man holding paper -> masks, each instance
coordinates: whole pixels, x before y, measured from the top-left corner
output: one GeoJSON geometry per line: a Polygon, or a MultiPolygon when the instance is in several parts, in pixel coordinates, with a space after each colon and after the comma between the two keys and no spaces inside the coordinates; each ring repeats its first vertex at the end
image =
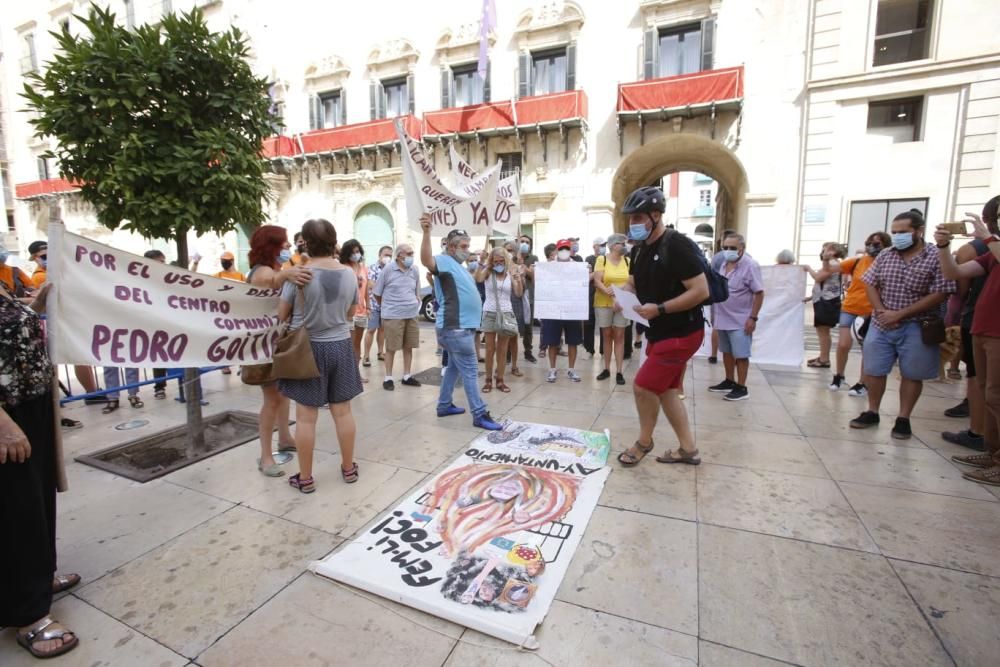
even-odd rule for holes
{"type": "Polygon", "coordinates": [[[663,218],[666,197],[658,187],[645,187],[632,192],[622,210],[629,218],[629,236],[636,245],[632,252],[628,284],[623,288],[636,294],[641,305],[633,307],[634,312],[648,320],[646,359],[634,380],[634,395],[640,422],[640,434],[633,446],[618,456],[619,462],[628,467],[638,464],[654,447],[652,437],[660,408],[664,412],[679,441],[679,449],[656,457],[657,462],[698,465],[700,460],[686,412],[679,394],[686,364],[700,347],[705,332],[701,304],[710,296],[702,253],[693,242],[682,234],[665,229],[663,218]]]}

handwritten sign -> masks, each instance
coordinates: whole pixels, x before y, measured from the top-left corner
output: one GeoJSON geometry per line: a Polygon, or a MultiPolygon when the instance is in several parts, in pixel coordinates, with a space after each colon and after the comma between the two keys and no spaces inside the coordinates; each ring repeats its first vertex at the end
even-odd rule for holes
{"type": "Polygon", "coordinates": [[[542,621],[561,583],[610,472],[606,465],[611,443],[607,434],[561,427],[512,422],[503,431],[484,434],[470,444],[464,454],[344,547],[312,567],[318,573],[519,645],[531,645],[534,627],[542,621]]]}
{"type": "Polygon", "coordinates": [[[421,231],[419,219],[425,213],[430,214],[432,221],[432,235],[445,235],[452,229],[461,229],[474,236],[488,234],[495,216],[500,163],[463,185],[455,192],[441,181],[434,168],[424,155],[422,147],[409,136],[397,120],[396,127],[402,147],[401,165],[405,198],[410,227],[416,231],[421,231]]]}
{"type": "MultiPolygon", "coordinates": [[[[519,173],[513,173],[500,179],[498,185],[496,204],[490,222],[493,233],[501,233],[514,238],[520,234],[520,216],[519,173]]],[[[461,188],[479,178],[480,174],[473,169],[470,164],[462,158],[451,143],[449,147],[453,172],[457,186],[461,188]]]]}
{"type": "Polygon", "coordinates": [[[535,263],[535,317],[542,319],[565,320],[587,320],[589,316],[589,271],[587,263],[570,261],[564,262],[553,261],[535,263]]]}
{"type": "Polygon", "coordinates": [[[49,278],[54,287],[47,304],[53,359],[58,363],[109,366],[173,368],[261,363],[270,359],[278,333],[278,291],[210,277],[128,253],[65,231],[64,225],[52,223],[49,228],[49,278]]]}

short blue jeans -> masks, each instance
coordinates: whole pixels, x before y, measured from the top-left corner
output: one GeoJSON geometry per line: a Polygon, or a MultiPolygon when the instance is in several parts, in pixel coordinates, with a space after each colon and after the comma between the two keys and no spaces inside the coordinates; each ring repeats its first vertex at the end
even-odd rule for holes
{"type": "Polygon", "coordinates": [[[863,365],[865,374],[877,377],[888,376],[898,358],[901,375],[908,380],[921,381],[937,378],[939,373],[940,351],[938,345],[927,345],[923,343],[920,322],[908,322],[894,329],[885,332],[873,323],[865,337],[863,350],[864,354],[863,365]]]}
{"type": "Polygon", "coordinates": [[[474,343],[475,329],[438,329],[438,340],[449,356],[439,395],[438,411],[444,410],[453,404],[453,392],[459,376],[461,376],[471,412],[474,418],[484,414],[488,409],[480,394],[478,387],[478,358],[474,343]]]}
{"type": "Polygon", "coordinates": [[[731,354],[736,360],[749,359],[751,355],[752,339],[752,334],[746,334],[743,329],[733,330],[721,330],[717,330],[719,337],[719,351],[725,354],[731,354]]]}

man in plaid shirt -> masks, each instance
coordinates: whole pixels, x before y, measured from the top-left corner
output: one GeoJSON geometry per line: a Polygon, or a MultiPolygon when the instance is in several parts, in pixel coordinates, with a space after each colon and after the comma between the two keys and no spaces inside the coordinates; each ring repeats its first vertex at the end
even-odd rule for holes
{"type": "Polygon", "coordinates": [[[899,413],[891,434],[894,439],[909,439],[912,434],[909,417],[922,391],[922,382],[938,377],[940,353],[938,345],[924,344],[922,337],[922,323],[930,318],[941,316],[941,307],[951,293],[956,292],[956,283],[943,277],[936,248],[924,241],[925,223],[922,212],[912,209],[896,216],[891,225],[892,248],[883,250],[862,278],[873,309],[872,322],[864,342],[863,372],[867,380],[869,409],[849,423],[852,428],[861,429],[879,425],[879,406],[886,387],[886,378],[898,358],[901,376],[899,413]]]}

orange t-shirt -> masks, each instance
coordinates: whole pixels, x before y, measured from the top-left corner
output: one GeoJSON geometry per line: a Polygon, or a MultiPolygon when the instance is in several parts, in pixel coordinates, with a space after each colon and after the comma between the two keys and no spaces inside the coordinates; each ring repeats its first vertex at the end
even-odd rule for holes
{"type": "Polygon", "coordinates": [[[15,268],[6,264],[0,265],[0,281],[6,284],[7,288],[13,293],[16,289],[14,278],[14,270],[18,271],[21,284],[28,289],[34,289],[34,284],[30,277],[23,271],[15,268]]]}
{"type": "Polygon", "coordinates": [[[841,310],[849,314],[865,317],[871,315],[873,308],[867,296],[864,283],[861,278],[874,262],[876,258],[866,254],[860,257],[853,257],[845,259],[840,262],[840,274],[847,274],[852,276],[851,282],[842,301],[841,310]]]}
{"type": "Polygon", "coordinates": [[[356,269],[356,273],[358,281],[358,301],[356,309],[354,313],[354,317],[359,318],[364,318],[368,316],[368,294],[367,290],[368,276],[367,268],[363,265],[356,269]]]}
{"type": "Polygon", "coordinates": [[[214,273],[214,277],[224,279],[241,282],[245,282],[245,276],[241,272],[235,271],[222,271],[215,274],[214,273]]]}
{"type": "Polygon", "coordinates": [[[47,270],[42,268],[37,268],[34,272],[31,277],[32,283],[35,288],[41,288],[47,279],[47,270]]]}

